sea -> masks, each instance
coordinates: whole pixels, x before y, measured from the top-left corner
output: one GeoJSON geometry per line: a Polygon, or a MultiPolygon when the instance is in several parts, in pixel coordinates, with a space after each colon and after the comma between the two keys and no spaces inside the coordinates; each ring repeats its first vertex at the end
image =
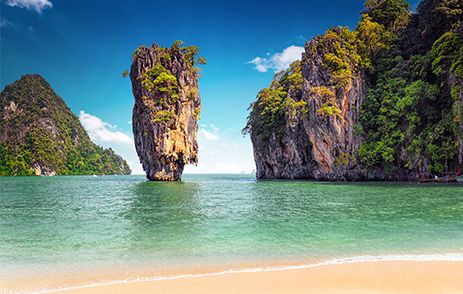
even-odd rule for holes
{"type": "Polygon", "coordinates": [[[236,271],[261,271],[318,266],[336,263],[365,262],[383,260],[463,260],[463,184],[429,184],[389,182],[339,183],[308,181],[256,180],[253,175],[185,174],[180,182],[150,182],[143,176],[102,176],[0,177],[0,291],[50,292],[99,284],[107,284],[138,280],[168,279],[199,275],[212,275],[236,271]]]}

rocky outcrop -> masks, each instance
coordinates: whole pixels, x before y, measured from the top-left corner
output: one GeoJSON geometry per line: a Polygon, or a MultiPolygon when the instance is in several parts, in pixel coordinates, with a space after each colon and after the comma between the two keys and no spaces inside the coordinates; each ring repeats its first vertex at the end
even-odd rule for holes
{"type": "MultiPolygon", "coordinates": [[[[325,65],[325,60],[319,51],[323,46],[324,53],[331,52],[335,49],[322,36],[307,42],[301,63],[291,65],[289,72],[300,71],[302,83],[298,85],[288,85],[286,93],[287,97],[300,104],[303,110],[283,111],[277,127],[277,131],[268,136],[263,136],[257,129],[250,126],[251,139],[253,143],[257,177],[261,179],[277,178],[290,179],[311,178],[321,180],[354,179],[360,176],[353,156],[362,139],[354,132],[354,126],[358,120],[361,104],[365,95],[365,81],[363,72],[351,64],[352,77],[343,82],[343,87],[339,86],[340,81],[325,65]],[[293,87],[302,87],[296,94],[293,87]]],[[[274,84],[280,84],[285,75],[281,73],[275,76],[274,84]]],[[[329,33],[336,35],[342,34],[341,29],[336,28],[329,33]]],[[[349,44],[342,44],[344,48],[349,44]]],[[[263,102],[258,100],[257,104],[263,102]]]]}
{"type": "Polygon", "coordinates": [[[463,49],[463,6],[462,1],[426,0],[419,6],[418,15],[411,15],[407,1],[367,1],[359,26],[353,32],[347,28],[334,28],[306,43],[301,60],[294,62],[287,71],[276,74],[270,86],[259,92],[257,99],[251,106],[251,111],[244,132],[249,133],[253,144],[257,179],[371,180],[417,180],[442,176],[457,176],[463,169],[463,49]]]}
{"type": "Polygon", "coordinates": [[[110,149],[104,149],[94,144],[80,123],[79,119],[71,111],[62,98],[57,95],[47,81],[38,74],[25,75],[19,80],[5,87],[0,96],[0,175],[8,176],[23,175],[43,175],[48,176],[59,175],[104,174],[130,174],[131,170],[125,160],[110,149]]]}
{"type": "Polygon", "coordinates": [[[195,56],[198,47],[183,47],[177,42],[170,48],[162,48],[155,44],[150,47],[139,47],[134,54],[130,75],[135,102],[133,110],[133,130],[136,149],[142,165],[148,179],[164,181],[180,180],[185,164],[196,164],[198,160],[198,150],[197,137],[198,121],[201,105],[198,87],[198,70],[195,66],[195,56]]]}

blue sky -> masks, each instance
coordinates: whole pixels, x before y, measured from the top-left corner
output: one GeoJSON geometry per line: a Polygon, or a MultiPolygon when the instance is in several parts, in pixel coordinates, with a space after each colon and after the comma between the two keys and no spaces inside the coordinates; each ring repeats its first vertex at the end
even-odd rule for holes
{"type": "MultiPolygon", "coordinates": [[[[255,98],[258,91],[269,84],[275,71],[283,68],[291,61],[300,56],[301,48],[306,41],[336,25],[355,27],[363,5],[363,0],[296,1],[292,0],[277,1],[144,1],[114,0],[110,1],[68,0],[0,0],[0,58],[1,62],[0,77],[1,89],[27,73],[40,73],[78,116],[96,143],[114,149],[128,160],[136,174],[142,172],[132,143],[131,116],[133,101],[130,80],[121,78],[122,69],[130,68],[131,54],[137,46],[157,43],[162,46],[169,46],[176,40],[182,40],[188,45],[198,45],[202,56],[207,58],[208,64],[202,67],[203,76],[200,80],[200,92],[203,105],[199,129],[200,161],[198,167],[188,167],[185,172],[250,172],[255,169],[249,137],[243,138],[240,131],[245,124],[248,106],[255,98]]],[[[418,1],[414,0],[410,3],[415,8],[418,1]]]]}

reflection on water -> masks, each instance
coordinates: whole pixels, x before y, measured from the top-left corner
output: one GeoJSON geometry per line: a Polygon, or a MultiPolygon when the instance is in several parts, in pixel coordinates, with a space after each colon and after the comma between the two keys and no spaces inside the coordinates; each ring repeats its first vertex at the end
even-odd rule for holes
{"type": "Polygon", "coordinates": [[[461,252],[463,247],[463,187],[458,185],[440,186],[427,186],[412,184],[334,184],[303,181],[255,181],[252,176],[234,175],[186,175],[183,182],[146,182],[143,176],[0,178],[0,276],[7,273],[40,271],[51,268],[62,270],[69,268],[132,264],[148,267],[170,264],[224,263],[241,260],[247,261],[284,259],[289,260],[327,256],[344,256],[366,254],[461,252]]]}
{"type": "Polygon", "coordinates": [[[131,226],[130,230],[124,238],[129,243],[128,248],[129,252],[137,252],[142,254],[146,254],[156,247],[155,253],[159,256],[162,251],[165,256],[175,254],[175,248],[180,246],[184,243],[196,239],[193,237],[199,233],[204,216],[199,209],[200,201],[199,185],[196,183],[174,182],[141,182],[130,187],[131,200],[126,209],[119,214],[120,217],[131,222],[131,226]]]}

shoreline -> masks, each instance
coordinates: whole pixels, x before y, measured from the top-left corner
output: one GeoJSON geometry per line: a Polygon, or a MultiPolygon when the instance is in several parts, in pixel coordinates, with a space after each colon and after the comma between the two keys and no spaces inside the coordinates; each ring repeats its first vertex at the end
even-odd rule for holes
{"type": "MultiPolygon", "coordinates": [[[[423,292],[427,289],[431,289],[435,292],[442,288],[447,293],[449,283],[455,285],[455,291],[463,293],[463,253],[444,253],[442,254],[414,254],[374,256],[366,255],[343,258],[337,258],[313,263],[257,266],[247,266],[227,268],[214,267],[214,271],[209,267],[203,267],[193,271],[177,271],[170,275],[150,275],[96,282],[68,284],[62,287],[48,288],[37,288],[23,291],[29,293],[115,293],[119,292],[150,293],[157,291],[164,293],[181,293],[186,291],[190,293],[203,293],[207,291],[214,293],[238,293],[231,290],[227,292],[227,287],[234,283],[240,284],[245,283],[248,288],[240,289],[239,293],[246,293],[265,292],[280,293],[278,286],[282,292],[286,288],[299,292],[328,292],[332,290],[336,293],[363,288],[368,293],[376,291],[389,292],[382,288],[374,289],[370,287],[376,284],[386,285],[385,281],[391,278],[405,280],[404,285],[416,285],[413,289],[403,290],[423,292]],[[273,285],[276,281],[282,279],[282,284],[273,285]],[[324,287],[326,280],[330,280],[328,288],[324,287]],[[437,276],[441,282],[434,282],[437,276]],[[293,279],[293,283],[285,283],[293,279]],[[274,287],[277,292],[272,292],[274,287]]],[[[393,292],[401,291],[396,288],[393,292]]],[[[16,291],[12,289],[7,291],[16,291]]]]}

